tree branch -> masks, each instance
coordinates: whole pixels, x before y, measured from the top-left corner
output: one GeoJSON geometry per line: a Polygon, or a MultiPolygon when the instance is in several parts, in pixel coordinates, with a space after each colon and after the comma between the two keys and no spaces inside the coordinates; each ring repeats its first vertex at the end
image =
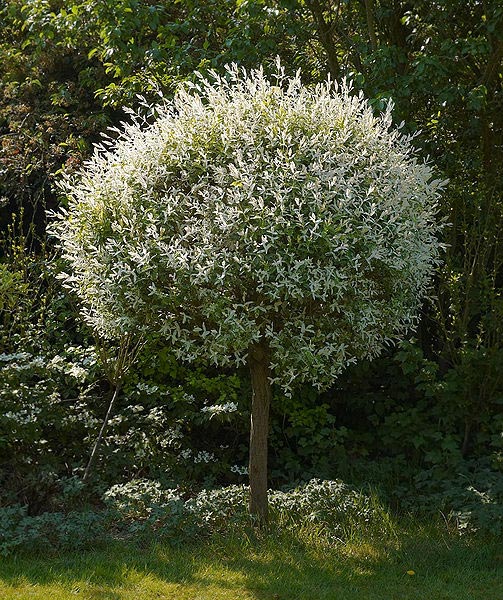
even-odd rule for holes
{"type": "Polygon", "coordinates": [[[340,67],[335,45],[332,38],[331,32],[333,28],[333,24],[329,23],[325,18],[323,8],[318,0],[308,0],[307,5],[314,18],[320,41],[326,53],[329,71],[335,81],[338,79],[340,74],[340,67]]]}
{"type": "Polygon", "coordinates": [[[367,23],[369,37],[371,48],[374,53],[377,49],[377,40],[375,28],[374,5],[374,0],[365,0],[365,4],[367,23]]]}

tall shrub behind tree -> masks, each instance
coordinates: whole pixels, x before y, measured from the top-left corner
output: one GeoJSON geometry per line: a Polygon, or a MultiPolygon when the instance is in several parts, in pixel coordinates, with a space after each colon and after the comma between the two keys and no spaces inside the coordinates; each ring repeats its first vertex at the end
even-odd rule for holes
{"type": "Polygon", "coordinates": [[[438,365],[434,403],[443,406],[444,418],[454,423],[459,441],[455,450],[467,458],[502,451],[497,422],[503,385],[503,306],[502,302],[503,268],[503,95],[503,9],[500,1],[407,2],[384,0],[335,3],[330,0],[294,0],[291,5],[306,31],[316,30],[317,48],[322,50],[322,62],[335,78],[350,75],[379,108],[388,97],[396,103],[395,118],[405,120],[409,129],[420,131],[417,142],[435,161],[450,183],[443,196],[441,210],[451,225],[445,232],[446,255],[436,283],[436,307],[424,321],[418,345],[438,365]]]}
{"type": "Polygon", "coordinates": [[[65,282],[80,295],[84,318],[103,336],[161,333],[183,360],[227,365],[248,364],[253,388],[249,464],[251,513],[263,521],[267,515],[267,441],[271,385],[276,383],[289,393],[295,384],[307,381],[321,387],[332,383],[347,364],[361,358],[377,356],[385,344],[413,327],[439,252],[434,215],[441,182],[432,179],[432,169],[416,157],[409,138],[391,127],[391,106],[377,119],[362,95],[353,95],[346,84],[338,88],[328,81],[311,90],[304,87],[299,77],[287,78],[279,66],[275,80],[269,81],[259,69],[248,75],[236,66],[228,67],[226,74],[180,89],[174,101],[154,108],[159,118],[148,126],[136,116],[115,141],[100,147],[78,176],[67,177],[61,185],[69,204],[54,228],[71,269],[65,282]]]}

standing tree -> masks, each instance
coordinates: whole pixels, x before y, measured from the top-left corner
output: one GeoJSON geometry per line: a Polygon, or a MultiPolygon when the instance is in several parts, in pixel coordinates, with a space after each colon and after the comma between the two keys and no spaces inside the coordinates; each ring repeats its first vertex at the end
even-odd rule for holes
{"type": "Polygon", "coordinates": [[[330,384],[347,364],[364,357],[376,357],[385,344],[413,326],[439,253],[434,216],[442,182],[432,180],[432,170],[415,156],[410,139],[391,127],[391,106],[377,118],[361,94],[354,95],[349,86],[326,82],[311,90],[302,86],[299,75],[288,79],[280,68],[271,82],[260,69],[249,74],[232,65],[223,77],[214,74],[180,90],[173,101],[155,107],[157,119],[149,125],[136,116],[115,139],[99,146],[80,174],[68,177],[60,184],[69,204],[54,226],[71,269],[65,281],[79,295],[86,320],[104,336],[157,332],[164,336],[179,358],[188,361],[200,360],[222,365],[247,363],[251,374],[252,398],[249,472],[251,513],[263,521],[267,516],[267,441],[271,384],[279,384],[287,393],[296,382],[309,381],[320,387],[330,384]]]}

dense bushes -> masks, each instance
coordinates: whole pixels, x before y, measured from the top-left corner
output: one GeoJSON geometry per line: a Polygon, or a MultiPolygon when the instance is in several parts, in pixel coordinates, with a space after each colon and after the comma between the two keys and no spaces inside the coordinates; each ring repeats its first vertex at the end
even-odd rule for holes
{"type": "MultiPolygon", "coordinates": [[[[34,517],[28,516],[25,510],[18,506],[0,509],[0,554],[8,554],[14,551],[27,549],[50,550],[92,547],[111,538],[148,542],[153,541],[174,544],[186,543],[193,537],[219,532],[228,532],[231,525],[235,531],[245,531],[251,524],[247,509],[247,487],[236,485],[212,491],[205,490],[192,496],[187,496],[177,488],[164,488],[157,482],[143,479],[112,487],[104,493],[105,508],[100,511],[87,511],[63,513],[47,513],[34,517]]],[[[363,524],[376,535],[389,533],[389,518],[383,508],[374,500],[340,482],[312,480],[305,485],[291,490],[273,492],[270,496],[272,515],[271,526],[294,529],[309,526],[332,541],[348,539],[353,531],[363,524]]]]}
{"type": "MultiPolygon", "coordinates": [[[[55,258],[44,250],[45,208],[58,205],[52,186],[58,169],[72,170],[86,158],[100,131],[124,117],[118,107],[159,86],[169,96],[177,82],[191,76],[194,68],[219,67],[230,59],[251,66],[279,53],[289,72],[299,67],[315,82],[329,69],[335,77],[350,75],[378,109],[391,96],[410,130],[423,130],[416,140],[422,150],[431,154],[450,182],[441,210],[451,225],[444,230],[448,248],[436,281],[437,301],[425,309],[417,339],[374,363],[355,366],[321,397],[307,386],[290,399],[275,393],[270,448],[272,486],[317,476],[372,483],[398,507],[458,513],[461,526],[470,511],[471,522],[495,531],[503,457],[502,418],[502,242],[501,137],[502,95],[500,70],[502,14],[498,1],[428,4],[375,1],[374,36],[371,41],[364,3],[341,3],[337,15],[331,2],[266,1],[161,3],[137,2],[66,3],[10,0],[0,6],[0,88],[0,220],[4,242],[0,267],[0,388],[2,407],[0,418],[0,505],[22,503],[31,513],[73,507],[84,499],[78,483],[106,409],[110,390],[91,337],[75,319],[73,301],[63,294],[54,276],[55,258]],[[15,211],[16,228],[7,234],[15,211]]],[[[246,372],[230,378],[228,373],[181,369],[163,343],[145,350],[137,369],[130,373],[106,437],[87,498],[99,503],[102,490],[140,475],[189,488],[205,485],[238,483],[247,463],[245,431],[248,392],[246,372]]]]}
{"type": "Polygon", "coordinates": [[[94,375],[95,358],[88,349],[67,347],[63,353],[51,357],[41,353],[35,355],[25,352],[0,355],[0,400],[2,407],[0,418],[0,463],[2,467],[0,477],[1,501],[29,504],[32,511],[50,507],[55,502],[60,502],[65,496],[66,483],[79,471],[79,467],[85,459],[83,442],[96,427],[97,420],[90,407],[97,402],[93,395],[96,379],[94,375]]]}
{"type": "MultiPolygon", "coordinates": [[[[17,346],[31,349],[0,354],[0,400],[2,407],[0,418],[0,504],[18,502],[28,506],[31,513],[71,505],[82,488],[76,487],[72,498],[68,488],[83,474],[93,442],[104,418],[110,393],[110,384],[106,379],[100,354],[89,337],[86,345],[43,339],[51,330],[44,328],[45,320],[54,318],[54,310],[48,310],[48,315],[39,323],[25,323],[27,337],[21,332],[10,334],[17,346]]],[[[243,464],[236,464],[236,438],[244,427],[237,429],[233,421],[238,412],[238,395],[241,383],[238,377],[180,368],[165,348],[158,348],[156,353],[142,355],[137,371],[130,376],[119,399],[116,411],[109,423],[101,458],[93,475],[93,493],[115,481],[120,481],[143,473],[173,484],[185,481],[187,486],[233,481],[243,464]],[[154,381],[148,376],[156,372],[154,381]]],[[[113,357],[113,347],[107,353],[113,357]]]]}
{"type": "MultiPolygon", "coordinates": [[[[25,505],[32,517],[44,511],[76,509],[87,501],[97,502],[102,490],[135,477],[149,477],[191,493],[198,488],[244,482],[247,463],[247,432],[249,386],[245,370],[236,375],[182,367],[159,340],[144,348],[135,368],[130,372],[111,421],[88,491],[83,493],[81,477],[106,410],[110,389],[91,336],[73,321],[72,307],[52,277],[49,257],[34,258],[20,252],[10,253],[5,274],[5,307],[16,297],[17,311],[3,310],[4,353],[0,355],[0,394],[3,410],[0,416],[0,505],[25,505]]],[[[275,487],[316,476],[337,477],[376,487],[396,508],[433,513],[457,514],[458,525],[497,531],[501,524],[497,506],[502,497],[498,486],[501,470],[501,415],[496,401],[479,417],[479,426],[470,446],[470,462],[463,458],[464,420],[458,411],[448,410],[455,401],[457,376],[439,373],[435,363],[425,358],[415,342],[404,345],[396,356],[356,366],[337,381],[337,386],[322,396],[307,385],[289,399],[277,392],[274,399],[271,432],[271,484],[275,487]]]]}
{"type": "MultiPolygon", "coordinates": [[[[247,509],[247,488],[243,485],[234,485],[214,490],[205,490],[191,495],[180,489],[163,487],[159,482],[138,478],[126,484],[113,486],[103,493],[104,507],[99,510],[87,510],[45,513],[38,516],[29,516],[24,508],[18,505],[0,509],[0,555],[29,550],[48,551],[91,548],[114,539],[145,544],[151,543],[184,544],[195,538],[216,533],[242,532],[249,533],[252,524],[247,509]]],[[[327,480],[312,480],[304,485],[270,493],[270,530],[308,531],[332,544],[343,543],[364,527],[367,536],[382,539],[390,535],[396,535],[396,526],[388,508],[373,494],[365,494],[339,481],[327,480]]],[[[500,485],[490,497],[487,493],[484,499],[490,506],[490,512],[480,511],[480,504],[467,502],[467,498],[456,500],[461,509],[443,513],[448,525],[461,531],[482,531],[500,535],[503,526],[501,506],[503,491],[500,485]]],[[[474,487],[469,490],[473,496],[481,493],[474,487]]]]}

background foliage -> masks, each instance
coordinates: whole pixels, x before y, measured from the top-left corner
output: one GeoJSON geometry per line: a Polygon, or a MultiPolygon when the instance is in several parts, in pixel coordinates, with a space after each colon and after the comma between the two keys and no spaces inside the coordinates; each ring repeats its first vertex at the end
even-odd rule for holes
{"type": "Polygon", "coordinates": [[[60,171],[76,169],[89,154],[101,131],[125,118],[121,105],[136,105],[136,93],[172,95],[177,83],[230,61],[249,67],[261,62],[270,67],[278,54],[290,73],[301,67],[306,84],[321,80],[329,71],[334,78],[349,76],[380,111],[389,97],[396,103],[395,118],[417,134],[416,143],[422,155],[429,155],[450,183],[442,201],[442,214],[451,225],[444,230],[445,261],[436,278],[436,301],[425,307],[417,337],[377,361],[353,366],[322,396],[306,386],[291,398],[275,396],[271,437],[272,486],[319,476],[376,484],[387,499],[403,509],[452,511],[462,525],[468,521],[495,531],[502,517],[486,511],[500,500],[503,457],[502,228],[503,116],[503,10],[497,0],[411,3],[385,0],[197,0],[154,3],[146,0],[62,2],[55,0],[9,0],[0,6],[0,142],[0,189],[2,245],[0,268],[1,367],[0,466],[0,505],[23,504],[32,514],[98,499],[105,487],[137,477],[149,477],[190,490],[203,485],[240,483],[246,459],[246,428],[249,392],[246,373],[209,372],[179,365],[159,340],[145,348],[138,367],[130,373],[106,438],[91,489],[84,496],[78,483],[111,394],[92,335],[75,320],[74,300],[63,294],[56,279],[58,260],[44,236],[48,210],[59,206],[52,184],[60,171]]]}

